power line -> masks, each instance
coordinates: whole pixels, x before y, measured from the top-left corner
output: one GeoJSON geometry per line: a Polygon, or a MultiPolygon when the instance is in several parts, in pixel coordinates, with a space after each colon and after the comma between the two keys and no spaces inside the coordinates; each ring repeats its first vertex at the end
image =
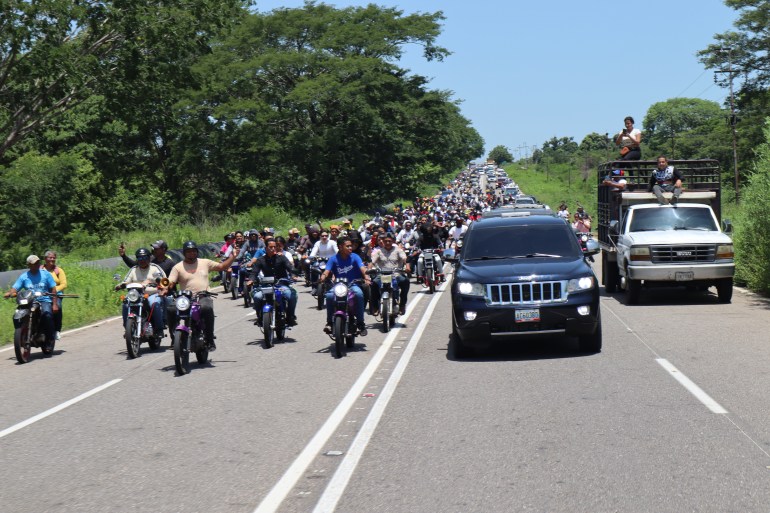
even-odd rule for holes
{"type": "Polygon", "coordinates": [[[696,83],[702,76],[708,72],[708,70],[704,70],[701,74],[686,87],[677,95],[677,97],[681,97],[684,92],[686,91],[696,83]]]}

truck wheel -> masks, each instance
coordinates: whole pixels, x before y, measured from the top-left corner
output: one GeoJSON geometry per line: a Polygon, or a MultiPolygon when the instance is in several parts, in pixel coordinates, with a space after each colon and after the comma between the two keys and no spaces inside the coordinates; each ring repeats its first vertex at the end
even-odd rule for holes
{"type": "Polygon", "coordinates": [[[627,304],[631,305],[635,305],[639,303],[639,299],[641,290],[641,280],[633,280],[627,277],[625,286],[626,292],[627,304]]]}
{"type": "Polygon", "coordinates": [[[718,297],[718,302],[724,304],[730,303],[732,298],[733,290],[733,280],[734,279],[730,278],[719,279],[716,286],[718,297]]]}
{"type": "Polygon", "coordinates": [[[602,266],[603,282],[607,293],[615,293],[618,287],[619,277],[616,262],[610,262],[606,254],[603,253],[602,258],[602,266]]]}

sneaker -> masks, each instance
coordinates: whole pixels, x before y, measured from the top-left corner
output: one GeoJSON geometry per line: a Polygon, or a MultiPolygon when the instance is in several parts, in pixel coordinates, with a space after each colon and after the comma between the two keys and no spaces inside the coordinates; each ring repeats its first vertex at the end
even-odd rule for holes
{"type": "Polygon", "coordinates": [[[405,315],[405,307],[400,305],[398,315],[402,316],[405,315]]]}
{"type": "Polygon", "coordinates": [[[670,201],[671,206],[672,205],[676,205],[678,200],[678,196],[674,195],[673,195],[670,201]]]}
{"type": "Polygon", "coordinates": [[[217,347],[213,339],[207,342],[209,352],[213,352],[216,351],[217,347]]]}
{"type": "Polygon", "coordinates": [[[331,323],[327,323],[323,329],[324,333],[328,334],[332,334],[332,327],[331,323]]]}
{"type": "Polygon", "coordinates": [[[57,341],[61,339],[61,336],[59,331],[58,330],[55,334],[55,340],[57,340],[57,341]]]}
{"type": "Polygon", "coordinates": [[[298,324],[297,321],[296,316],[293,316],[288,319],[287,324],[290,327],[296,326],[298,324]]]}
{"type": "Polygon", "coordinates": [[[359,336],[364,337],[368,335],[368,332],[365,324],[362,323],[358,325],[359,335],[359,336]]]}
{"type": "Polygon", "coordinates": [[[440,280],[442,283],[446,281],[445,275],[443,273],[438,275],[440,279],[440,280]]]}

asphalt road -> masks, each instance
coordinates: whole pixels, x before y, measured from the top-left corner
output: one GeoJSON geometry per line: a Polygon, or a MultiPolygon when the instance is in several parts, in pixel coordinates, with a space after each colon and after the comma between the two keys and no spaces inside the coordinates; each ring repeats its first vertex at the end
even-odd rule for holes
{"type": "Polygon", "coordinates": [[[728,512],[766,512],[770,507],[770,354],[768,303],[737,289],[732,304],[718,305],[715,294],[662,289],[644,292],[639,306],[625,306],[622,294],[601,297],[604,346],[601,354],[579,354],[574,339],[531,340],[502,345],[468,360],[456,361],[448,351],[450,320],[448,292],[428,295],[413,284],[409,310],[404,323],[386,336],[371,317],[369,334],[347,358],[335,359],[329,354],[331,340],[321,332],[325,314],[315,310],[308,290],[300,286],[299,324],[285,343],[263,350],[251,312],[225,296],[216,297],[218,347],[209,365],[194,368],[189,375],[176,377],[167,338],[162,349],[128,361],[119,321],[65,334],[50,359],[35,350],[31,363],[17,365],[12,350],[0,352],[0,510],[4,512],[420,512],[728,512]]]}

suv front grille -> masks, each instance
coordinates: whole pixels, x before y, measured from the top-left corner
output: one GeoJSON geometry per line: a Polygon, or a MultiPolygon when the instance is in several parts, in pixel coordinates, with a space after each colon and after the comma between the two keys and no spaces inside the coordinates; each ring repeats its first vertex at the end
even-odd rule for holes
{"type": "Polygon", "coordinates": [[[558,281],[550,282],[533,282],[502,284],[491,284],[487,285],[486,303],[490,305],[514,305],[532,303],[556,303],[566,301],[566,282],[558,281]]]}
{"type": "Polygon", "coordinates": [[[675,246],[651,246],[651,262],[661,264],[668,263],[715,262],[715,245],[677,245],[675,246]]]}

